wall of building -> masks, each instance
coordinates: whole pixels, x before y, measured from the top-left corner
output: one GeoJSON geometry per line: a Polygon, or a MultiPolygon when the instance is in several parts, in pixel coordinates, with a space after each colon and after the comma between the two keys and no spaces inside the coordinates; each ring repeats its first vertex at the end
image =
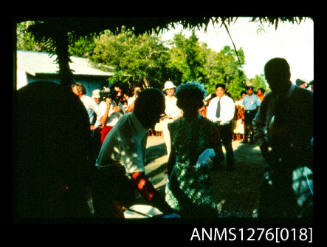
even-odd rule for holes
{"type": "MultiPolygon", "coordinates": [[[[60,84],[60,80],[56,76],[46,75],[48,76],[36,77],[31,75],[27,73],[22,70],[17,69],[17,82],[16,86],[17,90],[26,85],[37,81],[49,81],[53,82],[57,84],[60,84]]],[[[86,89],[86,95],[90,96],[92,95],[92,91],[96,89],[101,89],[102,85],[107,83],[106,82],[106,78],[101,77],[97,77],[87,76],[88,77],[82,76],[84,77],[74,77],[74,82],[76,82],[80,83],[84,85],[86,89]]]]}

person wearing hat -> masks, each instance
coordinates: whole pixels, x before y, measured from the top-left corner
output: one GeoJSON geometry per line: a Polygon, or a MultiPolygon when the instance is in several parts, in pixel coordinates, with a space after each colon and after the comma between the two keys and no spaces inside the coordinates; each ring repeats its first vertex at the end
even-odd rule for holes
{"type": "Polygon", "coordinates": [[[84,105],[89,117],[90,128],[91,132],[90,139],[92,144],[91,147],[91,153],[92,157],[91,158],[94,162],[100,149],[101,144],[100,141],[100,137],[101,137],[99,128],[100,124],[99,120],[97,119],[99,115],[99,108],[98,103],[94,100],[94,96],[98,97],[97,96],[95,90],[93,90],[92,94],[92,98],[84,94],[86,94],[86,90],[83,84],[78,83],[74,83],[72,86],[72,90],[74,94],[78,96],[84,105]]]}
{"type": "Polygon", "coordinates": [[[169,155],[171,150],[171,145],[170,136],[168,128],[168,123],[170,123],[181,117],[183,114],[182,110],[177,106],[177,98],[173,95],[175,95],[175,89],[176,87],[172,81],[166,81],[164,85],[164,89],[162,90],[166,93],[165,100],[165,115],[163,119],[163,134],[167,150],[167,154],[169,155]]]}
{"type": "Polygon", "coordinates": [[[100,104],[101,100],[100,91],[100,89],[96,89],[92,91],[92,97],[97,104],[100,104]]]}
{"type": "MultiPolygon", "coordinates": [[[[91,150],[95,157],[97,156],[100,150],[101,146],[101,134],[102,128],[100,128],[101,125],[97,115],[95,117],[97,118],[95,123],[93,127],[91,129],[91,141],[92,143],[91,150]]],[[[101,91],[100,89],[96,89],[92,91],[92,98],[97,104],[98,106],[101,102],[101,97],[100,93],[101,91]]]]}
{"type": "Polygon", "coordinates": [[[296,82],[296,86],[303,88],[306,88],[306,82],[300,79],[297,79],[296,82]]]}

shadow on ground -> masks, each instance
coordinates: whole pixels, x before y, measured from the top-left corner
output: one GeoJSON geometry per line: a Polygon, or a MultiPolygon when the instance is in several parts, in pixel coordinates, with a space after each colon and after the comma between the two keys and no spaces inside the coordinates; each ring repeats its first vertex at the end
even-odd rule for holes
{"type": "Polygon", "coordinates": [[[151,146],[146,149],[146,158],[145,162],[146,166],[155,160],[168,154],[167,153],[165,142],[160,144],[156,144],[158,145],[151,146]]]}
{"type": "Polygon", "coordinates": [[[259,189],[263,175],[263,167],[264,161],[261,155],[261,153],[257,146],[253,146],[248,144],[234,143],[234,150],[235,170],[231,172],[226,171],[226,169],[220,170],[212,174],[214,190],[216,193],[216,199],[220,204],[221,212],[228,217],[255,217],[257,209],[259,196],[259,189]]]}
{"type": "MultiPolygon", "coordinates": [[[[263,175],[263,167],[264,161],[259,148],[255,146],[234,141],[233,143],[235,166],[235,170],[231,172],[226,171],[226,165],[221,169],[217,169],[211,173],[212,181],[212,187],[214,191],[217,203],[218,203],[222,213],[222,217],[230,217],[243,218],[256,217],[256,212],[258,204],[259,194],[259,187],[261,183],[263,175]]],[[[155,138],[148,138],[149,144],[146,151],[146,175],[153,184],[160,194],[164,195],[165,191],[167,159],[168,160],[166,148],[162,138],[157,137],[155,138]]]]}

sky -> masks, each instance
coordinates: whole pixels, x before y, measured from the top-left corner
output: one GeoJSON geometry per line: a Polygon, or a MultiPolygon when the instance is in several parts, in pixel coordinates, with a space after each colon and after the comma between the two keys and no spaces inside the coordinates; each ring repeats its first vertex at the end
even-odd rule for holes
{"type": "MultiPolygon", "coordinates": [[[[267,23],[260,24],[259,22],[251,23],[247,17],[239,17],[235,22],[231,23],[228,27],[231,36],[237,49],[243,48],[246,64],[242,67],[249,80],[256,75],[264,74],[263,70],[266,62],[272,58],[277,57],[283,57],[288,61],[291,71],[291,80],[294,84],[298,78],[308,82],[314,79],[314,24],[312,19],[307,18],[299,24],[294,24],[287,22],[279,23],[276,31],[275,26],[267,23]]],[[[227,45],[234,48],[231,40],[225,28],[219,24],[209,24],[207,30],[202,29],[195,32],[200,42],[206,43],[208,47],[216,51],[220,51],[223,47],[227,45]]],[[[173,38],[174,34],[179,33],[181,30],[185,37],[189,37],[192,31],[187,29],[183,29],[181,25],[176,25],[175,29],[171,29],[162,33],[160,37],[164,40],[169,40],[173,38]]]]}

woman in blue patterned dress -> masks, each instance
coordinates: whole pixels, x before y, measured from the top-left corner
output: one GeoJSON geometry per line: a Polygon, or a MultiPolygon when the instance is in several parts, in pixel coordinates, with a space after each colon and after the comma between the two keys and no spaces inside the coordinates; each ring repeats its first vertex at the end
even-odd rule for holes
{"type": "Polygon", "coordinates": [[[199,219],[217,217],[217,210],[213,195],[212,186],[208,170],[218,167],[223,160],[223,154],[218,130],[212,122],[199,114],[198,110],[202,107],[206,91],[203,85],[197,82],[182,83],[176,90],[177,106],[183,110],[183,117],[168,125],[171,136],[171,141],[172,147],[168,162],[168,177],[169,182],[166,188],[166,200],[169,205],[176,210],[185,218],[199,219]],[[207,156],[205,163],[200,157],[207,156]],[[206,155],[211,153],[211,159],[206,155]]]}

